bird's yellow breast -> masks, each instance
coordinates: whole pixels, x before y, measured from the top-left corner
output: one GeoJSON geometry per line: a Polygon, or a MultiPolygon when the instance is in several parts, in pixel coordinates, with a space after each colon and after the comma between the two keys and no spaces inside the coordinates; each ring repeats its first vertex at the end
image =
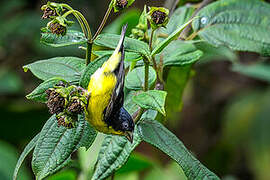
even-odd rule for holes
{"type": "Polygon", "coordinates": [[[108,105],[113,92],[115,86],[117,82],[117,80],[116,76],[112,73],[105,73],[103,68],[99,68],[91,77],[90,82],[88,86],[88,91],[90,94],[90,96],[88,104],[86,116],[86,120],[90,122],[97,130],[106,133],[113,133],[113,129],[107,125],[105,123],[103,119],[104,115],[103,113],[105,109],[108,105]]]}

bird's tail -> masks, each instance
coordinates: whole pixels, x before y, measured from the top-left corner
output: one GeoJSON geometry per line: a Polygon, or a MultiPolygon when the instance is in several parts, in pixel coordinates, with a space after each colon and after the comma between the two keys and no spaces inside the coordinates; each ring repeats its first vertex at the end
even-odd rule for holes
{"type": "Polygon", "coordinates": [[[127,24],[123,26],[122,29],[120,38],[117,48],[115,49],[115,53],[122,52],[123,54],[124,46],[124,41],[127,28],[127,24]]]}

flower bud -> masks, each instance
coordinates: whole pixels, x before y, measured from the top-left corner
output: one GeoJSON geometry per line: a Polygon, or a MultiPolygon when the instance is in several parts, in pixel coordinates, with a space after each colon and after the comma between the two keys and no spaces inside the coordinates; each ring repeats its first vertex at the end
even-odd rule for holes
{"type": "Polygon", "coordinates": [[[49,112],[52,114],[58,114],[64,110],[65,104],[65,98],[61,96],[59,92],[58,92],[53,89],[49,89],[47,90],[46,91],[47,96],[48,94],[48,98],[47,105],[49,109],[49,112]]]}
{"type": "Polygon", "coordinates": [[[168,18],[169,10],[165,8],[161,7],[151,7],[148,13],[148,19],[150,23],[152,29],[154,30],[160,27],[164,27],[166,26],[168,22],[168,18]]]}
{"type": "Polygon", "coordinates": [[[54,23],[50,23],[49,30],[50,28],[51,33],[58,35],[64,36],[65,35],[67,30],[66,26],[64,26],[56,22],[54,23]]]}
{"type": "Polygon", "coordinates": [[[117,12],[124,9],[125,8],[126,8],[132,5],[135,0],[113,0],[113,4],[114,12],[117,12]]]}
{"type": "Polygon", "coordinates": [[[68,112],[72,113],[73,114],[81,114],[83,112],[84,108],[82,102],[79,100],[81,99],[79,99],[75,97],[75,98],[72,99],[70,103],[69,103],[67,108],[68,112]]]}
{"type": "Polygon", "coordinates": [[[75,126],[75,121],[69,116],[64,113],[62,113],[56,116],[58,126],[61,127],[59,126],[63,126],[69,129],[74,128],[75,126]]]}
{"type": "Polygon", "coordinates": [[[49,2],[48,0],[47,4],[43,5],[41,8],[41,9],[44,13],[42,17],[44,19],[50,18],[52,19],[58,16],[62,16],[61,15],[64,10],[64,9],[61,4],[56,3],[52,2],[49,2]]]}
{"type": "Polygon", "coordinates": [[[44,19],[53,18],[57,16],[56,11],[55,10],[48,7],[47,8],[43,10],[43,14],[42,19],[44,19]]]}

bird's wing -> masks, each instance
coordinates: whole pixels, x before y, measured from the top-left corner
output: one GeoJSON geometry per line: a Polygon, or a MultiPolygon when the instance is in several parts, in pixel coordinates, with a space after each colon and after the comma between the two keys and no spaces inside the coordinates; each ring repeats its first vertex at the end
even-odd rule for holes
{"type": "Polygon", "coordinates": [[[118,67],[111,73],[114,73],[117,78],[117,82],[114,89],[109,103],[104,113],[104,117],[105,121],[110,120],[111,118],[112,113],[116,113],[120,111],[120,109],[123,105],[124,101],[124,91],[123,93],[124,83],[125,72],[124,63],[124,56],[125,58],[124,52],[124,48],[123,43],[124,39],[122,39],[124,37],[126,29],[126,27],[124,27],[122,31],[121,37],[122,44],[119,50],[121,53],[121,59],[119,65],[118,63],[118,67]]]}

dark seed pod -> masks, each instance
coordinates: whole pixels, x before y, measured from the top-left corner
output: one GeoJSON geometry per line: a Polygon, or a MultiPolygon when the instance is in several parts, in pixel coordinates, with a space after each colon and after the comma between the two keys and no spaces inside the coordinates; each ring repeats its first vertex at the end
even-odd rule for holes
{"type": "Polygon", "coordinates": [[[154,11],[151,16],[152,20],[157,24],[163,24],[166,18],[166,13],[164,12],[162,12],[158,10],[156,11],[154,11]]]}
{"type": "Polygon", "coordinates": [[[66,33],[67,28],[64,26],[56,22],[52,23],[49,25],[49,27],[50,31],[54,34],[60,35],[64,36],[66,33]]]}
{"type": "Polygon", "coordinates": [[[49,109],[49,112],[52,114],[57,114],[63,111],[64,109],[65,103],[65,99],[64,97],[60,97],[62,96],[57,92],[53,90],[47,90],[46,93],[48,94],[48,98],[47,105],[49,109]]]}
{"type": "Polygon", "coordinates": [[[81,101],[78,99],[73,99],[69,104],[67,110],[71,113],[75,114],[79,114],[83,112],[83,109],[84,111],[82,104],[81,106],[81,101]]]}
{"type": "Polygon", "coordinates": [[[165,27],[167,25],[168,21],[169,10],[165,8],[161,7],[151,7],[148,13],[148,17],[147,17],[150,23],[152,29],[154,30],[160,27],[165,27]]]}
{"type": "Polygon", "coordinates": [[[117,0],[116,2],[116,6],[120,9],[124,9],[128,4],[128,0],[117,0]]]}
{"type": "Polygon", "coordinates": [[[75,123],[72,118],[65,114],[60,115],[62,116],[57,116],[57,123],[59,127],[62,126],[66,127],[66,128],[70,129],[75,127],[75,123]]]}
{"type": "Polygon", "coordinates": [[[55,10],[48,7],[47,8],[43,10],[43,14],[42,19],[46,19],[51,18],[57,16],[57,14],[55,10]]]}

